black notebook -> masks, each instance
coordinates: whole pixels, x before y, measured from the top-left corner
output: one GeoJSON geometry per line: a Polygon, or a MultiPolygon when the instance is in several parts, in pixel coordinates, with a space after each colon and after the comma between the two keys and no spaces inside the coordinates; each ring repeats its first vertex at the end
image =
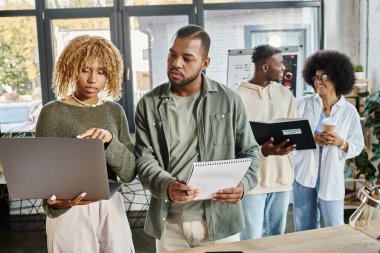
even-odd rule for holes
{"type": "Polygon", "coordinates": [[[278,119],[268,122],[259,122],[251,121],[250,125],[255,138],[259,145],[262,145],[272,137],[274,138],[274,144],[278,144],[285,140],[285,139],[289,139],[290,141],[288,145],[297,144],[296,149],[299,150],[311,149],[315,149],[316,147],[314,139],[308,120],[300,118],[296,119],[278,119]]]}

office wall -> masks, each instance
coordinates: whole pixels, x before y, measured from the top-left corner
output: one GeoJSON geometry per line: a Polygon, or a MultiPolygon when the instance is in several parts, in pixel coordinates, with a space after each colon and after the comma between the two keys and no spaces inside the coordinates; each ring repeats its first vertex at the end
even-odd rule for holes
{"type": "Polygon", "coordinates": [[[367,48],[368,52],[367,64],[367,74],[370,79],[372,79],[373,87],[372,91],[380,90],[380,28],[379,30],[380,23],[379,19],[380,11],[380,1],[376,0],[368,0],[368,37],[366,38],[368,42],[367,48]]]}
{"type": "Polygon", "coordinates": [[[350,56],[354,64],[362,64],[365,68],[366,73],[368,78],[372,80],[372,91],[380,90],[380,29],[377,29],[380,25],[379,17],[380,13],[380,1],[376,0],[328,0],[324,2],[325,33],[324,38],[325,49],[331,49],[340,51],[350,56]]]}
{"type": "Polygon", "coordinates": [[[359,6],[360,0],[328,0],[324,2],[324,26],[325,30],[324,39],[325,49],[337,50],[347,54],[351,57],[353,63],[357,63],[359,58],[359,19],[359,6]]]}

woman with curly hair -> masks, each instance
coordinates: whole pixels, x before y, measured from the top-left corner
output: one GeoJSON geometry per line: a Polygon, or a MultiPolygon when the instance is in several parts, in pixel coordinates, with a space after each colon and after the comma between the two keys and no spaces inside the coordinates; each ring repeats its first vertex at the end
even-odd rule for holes
{"type": "Polygon", "coordinates": [[[344,224],[344,196],[345,192],[344,181],[344,170],[345,160],[354,157],[360,153],[364,145],[363,135],[359,116],[355,107],[344,99],[343,95],[348,93],[353,89],[355,81],[353,65],[347,56],[336,51],[322,50],[310,56],[306,61],[303,72],[303,76],[306,82],[316,90],[317,94],[310,95],[299,99],[297,106],[299,116],[308,119],[317,145],[317,149],[297,151],[293,153],[293,161],[295,173],[295,180],[293,184],[295,231],[300,231],[319,228],[321,215],[325,227],[344,224]],[[336,124],[335,131],[324,131],[322,121],[326,118],[336,124]]]}
{"type": "MultiPolygon", "coordinates": [[[[36,136],[43,137],[65,137],[96,138],[102,140],[104,144],[108,176],[109,180],[116,181],[118,176],[123,182],[131,182],[135,176],[135,160],[133,144],[130,137],[126,116],[121,106],[112,100],[118,100],[121,96],[121,85],[123,69],[123,61],[118,49],[109,41],[101,37],[84,35],[75,38],[69,42],[62,52],[55,67],[52,81],[57,100],[47,103],[42,109],[37,123],[36,136]]],[[[74,200],[58,200],[54,194],[49,199],[44,201],[44,208],[47,215],[46,226],[48,252],[134,252],[132,237],[121,194],[117,192],[109,200],[89,201],[82,200],[86,193],[80,193],[74,200]]],[[[91,175],[87,176],[91,181],[91,175]]]]}

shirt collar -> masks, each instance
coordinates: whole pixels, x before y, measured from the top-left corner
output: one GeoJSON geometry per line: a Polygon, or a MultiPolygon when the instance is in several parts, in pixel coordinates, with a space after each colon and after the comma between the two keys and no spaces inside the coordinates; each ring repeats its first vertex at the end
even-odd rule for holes
{"type": "MultiPolygon", "coordinates": [[[[344,105],[345,101],[345,99],[343,95],[341,95],[339,99],[333,106],[338,105],[340,107],[344,105]]],[[[314,98],[321,107],[323,106],[323,103],[321,98],[319,94],[320,93],[316,93],[314,96],[314,98]]]]}

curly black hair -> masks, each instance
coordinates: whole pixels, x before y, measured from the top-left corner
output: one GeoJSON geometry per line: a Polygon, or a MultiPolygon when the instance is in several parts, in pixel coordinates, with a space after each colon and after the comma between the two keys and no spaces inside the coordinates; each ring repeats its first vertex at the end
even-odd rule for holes
{"type": "Polygon", "coordinates": [[[270,57],[276,54],[278,54],[282,52],[281,50],[275,47],[268,45],[270,44],[266,44],[264,45],[260,45],[254,48],[253,47],[253,52],[251,58],[252,62],[255,63],[270,57]]]}
{"type": "Polygon", "coordinates": [[[174,39],[175,37],[182,38],[200,39],[201,41],[204,53],[204,57],[207,57],[209,52],[211,41],[211,40],[208,34],[202,27],[195,25],[188,25],[180,28],[176,33],[173,38],[174,39]]]}
{"type": "Polygon", "coordinates": [[[352,63],[349,57],[344,54],[337,51],[327,50],[320,50],[315,53],[307,58],[304,66],[303,73],[303,77],[305,81],[315,89],[314,84],[311,77],[315,76],[317,70],[323,70],[327,74],[329,79],[331,80],[335,87],[336,93],[338,96],[348,94],[353,88],[355,83],[354,68],[352,63]]]}

